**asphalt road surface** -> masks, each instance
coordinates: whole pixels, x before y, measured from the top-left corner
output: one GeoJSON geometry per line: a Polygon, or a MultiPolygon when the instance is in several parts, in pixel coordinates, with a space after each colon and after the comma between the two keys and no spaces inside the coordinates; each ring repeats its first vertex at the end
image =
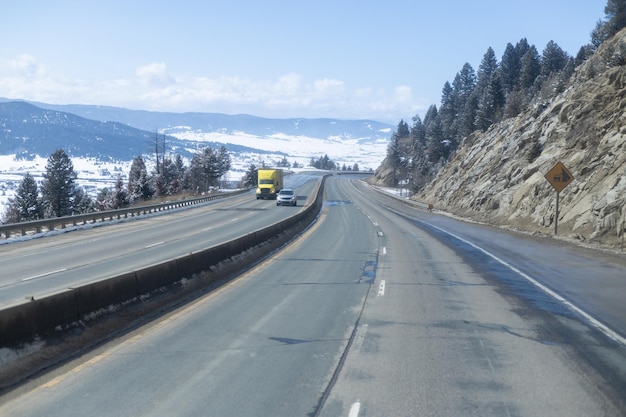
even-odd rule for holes
{"type": "Polygon", "coordinates": [[[626,416],[626,380],[625,311],[619,300],[626,292],[626,271],[622,256],[578,248],[559,241],[528,237],[409,208],[373,191],[356,180],[337,176],[327,181],[324,209],[317,223],[287,247],[221,289],[39,377],[0,398],[0,415],[14,416],[350,416],[626,416]],[[595,288],[610,283],[610,290],[595,288]]]}
{"type": "Polygon", "coordinates": [[[304,206],[308,197],[312,198],[320,179],[320,175],[291,175],[286,177],[286,184],[296,189],[300,206],[277,208],[274,200],[256,200],[253,192],[210,202],[202,206],[150,216],[103,224],[95,228],[87,228],[53,236],[9,244],[0,245],[0,309],[32,297],[39,298],[62,289],[107,278],[191,253],[231,240],[289,217],[304,206]]]}

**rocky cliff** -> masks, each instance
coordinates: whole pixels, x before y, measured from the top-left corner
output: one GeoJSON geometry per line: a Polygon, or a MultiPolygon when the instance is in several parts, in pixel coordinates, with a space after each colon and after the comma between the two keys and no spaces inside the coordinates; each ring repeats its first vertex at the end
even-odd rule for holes
{"type": "Polygon", "coordinates": [[[540,103],[517,117],[509,119],[491,127],[487,132],[476,132],[465,139],[449,163],[440,171],[435,179],[413,198],[419,201],[433,204],[435,208],[476,220],[510,227],[520,230],[548,235],[553,234],[556,210],[556,191],[544,176],[560,160],[569,170],[575,179],[559,193],[558,236],[596,243],[606,247],[618,248],[622,246],[626,218],[626,31],[622,31],[611,40],[604,42],[595,55],[577,68],[569,88],[548,102],[540,103]]]}

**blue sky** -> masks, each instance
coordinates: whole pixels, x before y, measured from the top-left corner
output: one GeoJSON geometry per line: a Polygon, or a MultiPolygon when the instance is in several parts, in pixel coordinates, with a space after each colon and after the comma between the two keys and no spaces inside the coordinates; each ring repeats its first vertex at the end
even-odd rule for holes
{"type": "Polygon", "coordinates": [[[606,0],[529,0],[512,2],[504,0],[450,1],[394,0],[321,0],[305,2],[290,0],[171,1],[119,0],[75,0],[45,1],[25,0],[2,5],[3,22],[0,26],[0,97],[60,104],[96,104],[157,111],[243,113],[276,118],[301,117],[310,118],[371,119],[396,123],[424,113],[430,104],[439,104],[444,83],[451,80],[467,61],[476,71],[488,46],[500,58],[508,42],[514,44],[524,37],[541,52],[551,39],[573,57],[582,45],[589,43],[589,35],[598,20],[603,19],[606,0]]]}

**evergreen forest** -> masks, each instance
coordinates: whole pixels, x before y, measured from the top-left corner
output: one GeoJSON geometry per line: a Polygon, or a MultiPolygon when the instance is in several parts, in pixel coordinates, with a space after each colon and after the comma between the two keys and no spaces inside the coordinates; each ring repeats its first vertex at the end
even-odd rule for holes
{"type": "Polygon", "coordinates": [[[376,180],[387,186],[396,187],[401,184],[412,192],[417,192],[435,177],[437,173],[449,160],[466,137],[476,131],[485,131],[502,120],[514,117],[533,106],[540,105],[565,90],[576,67],[589,58],[605,40],[609,39],[626,26],[626,0],[608,0],[605,10],[605,18],[598,21],[590,36],[590,43],[581,46],[575,57],[569,55],[555,41],[550,41],[541,52],[524,38],[513,44],[508,42],[499,62],[492,47],[488,47],[476,71],[468,62],[457,72],[452,82],[446,82],[442,88],[440,106],[431,105],[422,117],[415,115],[410,124],[401,119],[390,139],[386,157],[376,174],[376,180]]]}

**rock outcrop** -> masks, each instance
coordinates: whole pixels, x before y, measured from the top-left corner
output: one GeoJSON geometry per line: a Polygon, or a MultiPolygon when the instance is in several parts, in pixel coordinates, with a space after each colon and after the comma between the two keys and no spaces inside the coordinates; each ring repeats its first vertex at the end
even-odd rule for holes
{"type": "Polygon", "coordinates": [[[457,215],[534,233],[553,234],[556,210],[556,191],[544,176],[560,160],[575,178],[559,195],[558,235],[596,243],[607,247],[618,248],[622,245],[626,218],[626,31],[622,31],[612,39],[604,43],[594,55],[577,68],[569,87],[550,101],[537,105],[515,118],[508,119],[492,127],[486,132],[476,132],[465,139],[451,160],[440,170],[435,179],[413,198],[422,202],[432,203],[435,207],[457,215]]]}

